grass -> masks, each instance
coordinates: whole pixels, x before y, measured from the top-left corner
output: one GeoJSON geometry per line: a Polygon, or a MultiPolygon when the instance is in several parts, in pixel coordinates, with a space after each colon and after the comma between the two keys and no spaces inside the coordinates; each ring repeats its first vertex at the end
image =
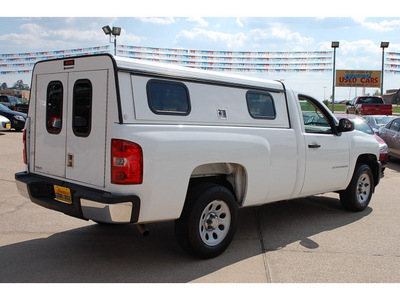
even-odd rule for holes
{"type": "MultiPolygon", "coordinates": [[[[336,112],[340,113],[344,113],[345,111],[346,105],[344,104],[335,104],[334,106],[335,110],[335,114],[336,112]]],[[[400,114],[400,106],[398,105],[392,105],[393,109],[393,114],[400,114]]],[[[331,111],[332,109],[332,104],[329,104],[328,107],[331,111]]]]}

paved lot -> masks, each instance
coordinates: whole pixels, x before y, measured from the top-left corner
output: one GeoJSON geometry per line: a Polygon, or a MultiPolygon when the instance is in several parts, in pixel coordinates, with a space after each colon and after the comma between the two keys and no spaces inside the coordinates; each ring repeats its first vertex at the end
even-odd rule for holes
{"type": "Polygon", "coordinates": [[[145,238],[141,236],[134,225],[103,226],[69,217],[33,204],[18,194],[14,181],[14,173],[25,169],[22,160],[22,134],[14,131],[0,134],[0,282],[152,282],[156,283],[205,282],[242,282],[246,283],[321,282],[379,282],[400,283],[400,161],[391,162],[374,196],[369,208],[360,213],[350,213],[341,209],[336,194],[331,193],[309,198],[276,203],[256,208],[245,208],[240,211],[238,231],[232,244],[224,254],[211,260],[199,260],[186,255],[179,247],[174,237],[173,222],[168,222],[150,225],[151,234],[145,238]]]}

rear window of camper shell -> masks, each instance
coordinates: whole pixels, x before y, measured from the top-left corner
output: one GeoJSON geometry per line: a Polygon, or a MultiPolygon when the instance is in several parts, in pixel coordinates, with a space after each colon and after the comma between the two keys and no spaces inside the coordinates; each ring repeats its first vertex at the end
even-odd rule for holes
{"type": "Polygon", "coordinates": [[[73,114],[72,125],[74,134],[79,137],[87,137],[90,135],[92,122],[92,85],[89,79],[80,79],[75,82],[74,86],[73,95],[73,114]]]}
{"type": "Polygon", "coordinates": [[[46,128],[49,134],[59,134],[62,129],[62,123],[63,101],[63,84],[59,81],[51,81],[48,85],[47,89],[46,106],[46,128]]]}
{"type": "Polygon", "coordinates": [[[153,113],[157,114],[172,115],[181,115],[185,116],[189,114],[191,109],[190,102],[189,93],[187,87],[183,83],[163,80],[158,80],[154,79],[148,81],[147,86],[147,93],[148,103],[149,107],[153,113]]]}

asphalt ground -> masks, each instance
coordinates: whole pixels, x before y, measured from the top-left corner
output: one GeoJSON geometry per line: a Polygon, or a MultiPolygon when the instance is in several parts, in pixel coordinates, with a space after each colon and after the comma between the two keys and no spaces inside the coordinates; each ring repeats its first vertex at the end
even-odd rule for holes
{"type": "Polygon", "coordinates": [[[394,160],[390,162],[368,208],[364,212],[352,213],[343,210],[340,206],[337,193],[329,193],[307,198],[279,202],[258,207],[243,208],[239,212],[238,229],[231,245],[220,257],[207,260],[199,260],[184,253],[175,239],[173,221],[148,225],[151,235],[143,237],[134,225],[99,225],[91,221],[80,220],[37,206],[19,194],[15,185],[14,174],[25,169],[22,159],[22,133],[12,131],[0,134],[0,283],[211,283],[400,283],[400,160],[394,160]]]}

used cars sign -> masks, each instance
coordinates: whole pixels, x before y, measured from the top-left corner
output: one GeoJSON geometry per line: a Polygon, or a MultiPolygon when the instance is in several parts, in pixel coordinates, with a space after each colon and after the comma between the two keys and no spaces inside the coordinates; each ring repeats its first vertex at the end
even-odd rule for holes
{"type": "Polygon", "coordinates": [[[336,70],[336,87],[381,87],[381,71],[377,71],[355,70],[336,70]]]}

